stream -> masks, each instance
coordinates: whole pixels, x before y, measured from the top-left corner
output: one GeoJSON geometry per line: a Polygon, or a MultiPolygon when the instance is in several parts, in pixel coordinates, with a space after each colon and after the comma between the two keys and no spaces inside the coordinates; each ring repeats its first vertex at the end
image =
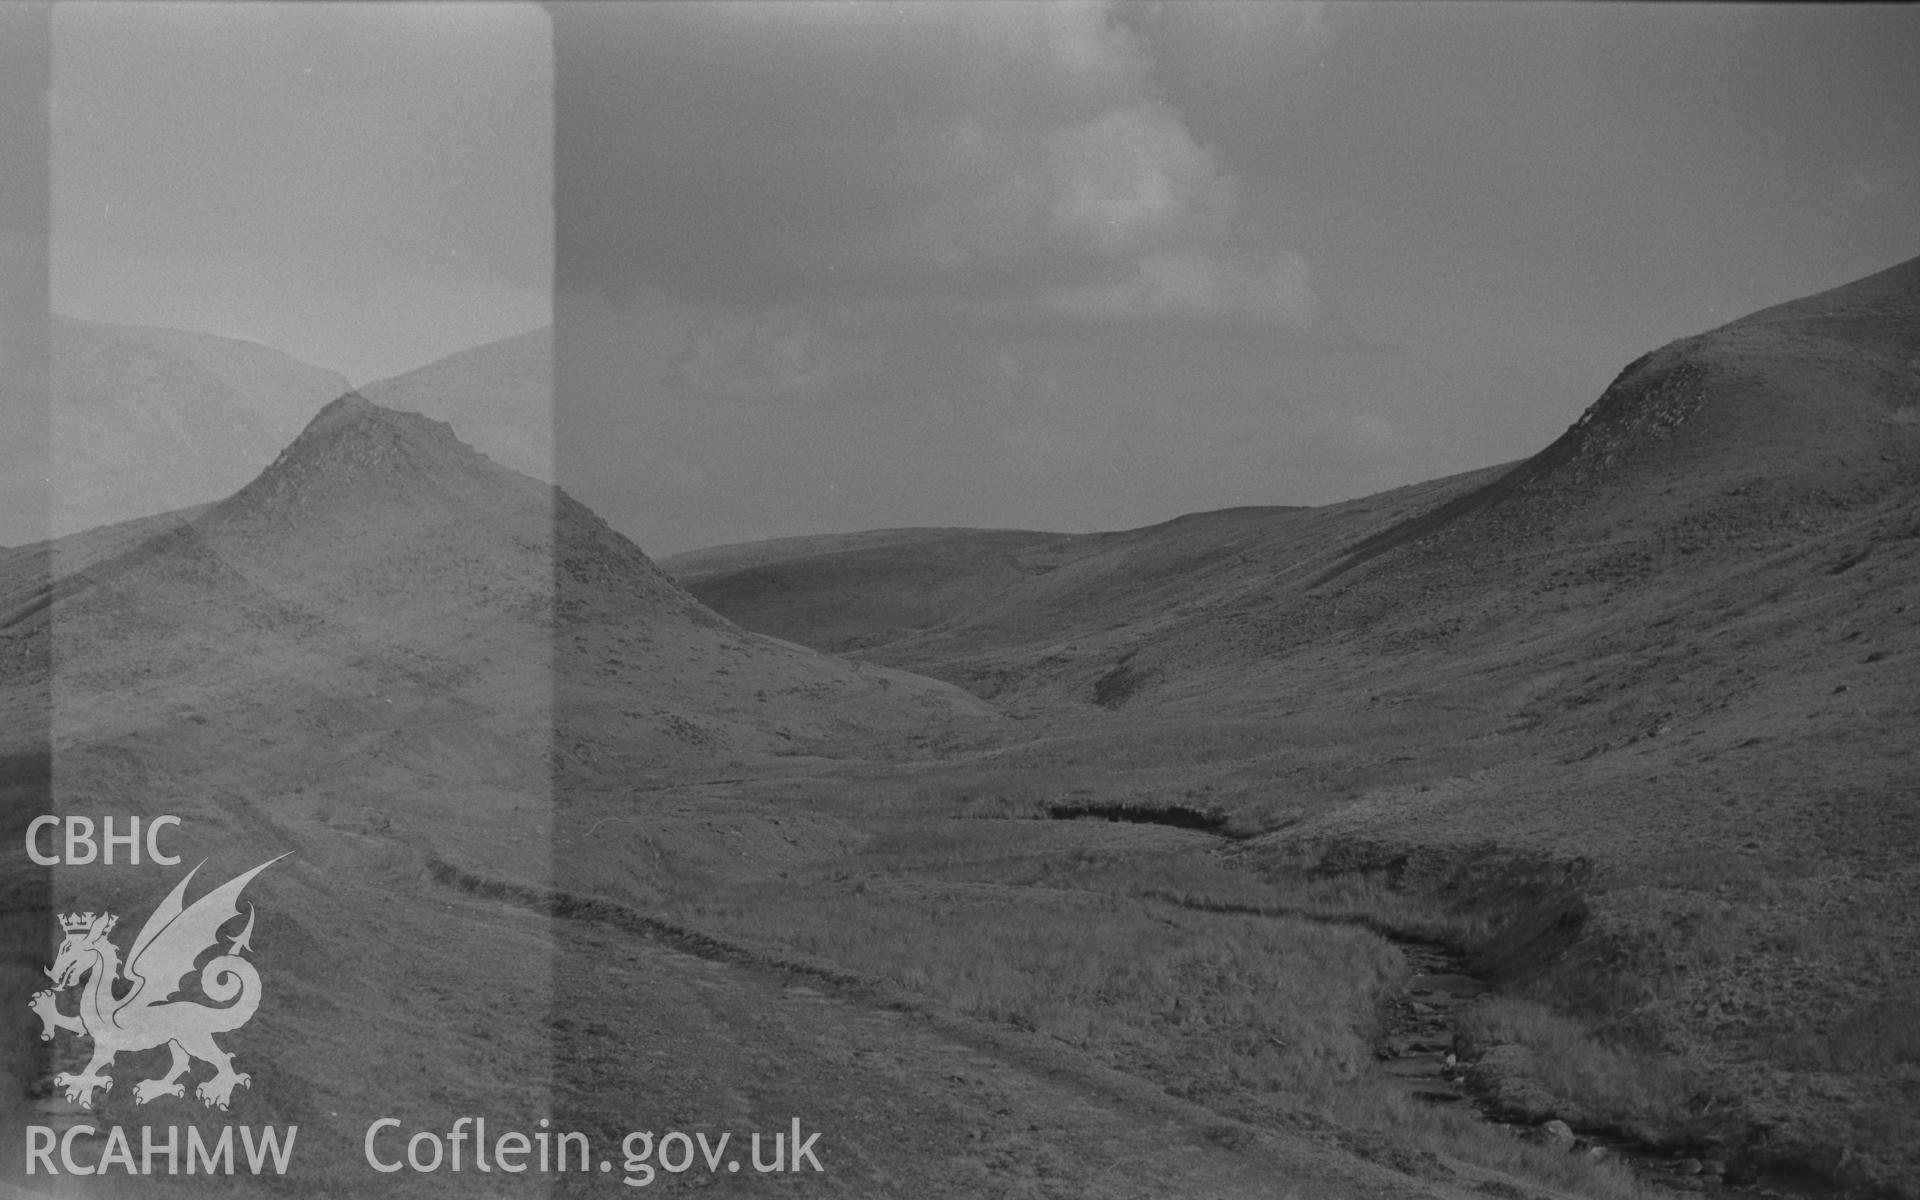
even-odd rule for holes
{"type": "Polygon", "coordinates": [[[1679,1192],[1699,1192],[1791,1200],[1833,1194],[1828,1190],[1812,1190],[1699,1153],[1657,1150],[1613,1136],[1561,1126],[1559,1140],[1546,1131],[1555,1123],[1532,1125],[1503,1116],[1494,1102],[1469,1090],[1467,1078],[1472,1063],[1455,1058],[1465,1040],[1455,1036],[1467,1008],[1492,986],[1468,973],[1461,956],[1441,945],[1390,938],[1407,960],[1412,972],[1402,993],[1391,1004],[1380,1069],[1403,1084],[1410,1096],[1424,1103],[1469,1106],[1486,1122],[1516,1136],[1550,1145],[1557,1139],[1569,1152],[1614,1158],[1630,1167],[1643,1185],[1679,1192]]]}

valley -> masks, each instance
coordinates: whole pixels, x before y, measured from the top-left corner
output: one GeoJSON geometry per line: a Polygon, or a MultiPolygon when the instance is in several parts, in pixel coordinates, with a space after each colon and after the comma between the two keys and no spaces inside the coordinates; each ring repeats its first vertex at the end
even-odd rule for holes
{"type": "MultiPolygon", "coordinates": [[[[223,500],[0,552],[0,647],[10,756],[56,812],[178,817],[182,856],[215,881],[288,853],[249,890],[265,1001],[231,1046],[252,1077],[230,1113],[170,1106],[166,1121],[300,1127],[294,1168],[232,1185],[290,1195],[577,1194],[621,1185],[626,1135],[819,1133],[820,1170],[665,1169],[648,1186],[736,1195],[1377,1197],[1916,1194],[1920,881],[1914,725],[1920,656],[1920,261],[1671,345],[1630,365],[1573,429],[1533,458],[1319,508],[1243,507],[1100,535],[947,528],[789,539],[653,560],[569,494],[476,453],[452,426],[349,394],[329,403],[262,473],[223,500]],[[595,1149],[591,1169],[504,1179],[369,1164],[370,1122],[443,1132],[478,1114],[497,1128],[579,1130],[595,1149]]],[[[131,931],[178,873],[147,861],[112,873],[72,865],[8,876],[10,920],[111,908],[131,931]]],[[[139,1126],[159,1119],[123,1086],[81,1111],[52,1082],[82,1051],[17,1028],[4,1047],[40,1123],[139,1126]]],[[[98,1174],[84,1195],[186,1194],[205,1179],[98,1174]]],[[[37,958],[0,999],[17,1012],[42,985],[37,958]]],[[[15,1138],[1,1159],[8,1183],[73,1192],[24,1175],[15,1138]]],[[[537,337],[499,355],[551,354],[537,337]]]]}

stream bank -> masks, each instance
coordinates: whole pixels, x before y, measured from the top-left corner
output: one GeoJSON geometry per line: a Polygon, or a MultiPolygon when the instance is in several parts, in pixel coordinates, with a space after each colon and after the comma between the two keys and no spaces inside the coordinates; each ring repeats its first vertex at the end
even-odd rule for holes
{"type": "Polygon", "coordinates": [[[1410,1097],[1422,1103],[1469,1107],[1485,1122],[1515,1137],[1599,1158],[1612,1158],[1628,1166],[1643,1185],[1675,1192],[1698,1192],[1782,1200],[1835,1196],[1837,1190],[1769,1175],[1742,1156],[1699,1146],[1654,1146],[1622,1135],[1616,1130],[1578,1127],[1558,1118],[1552,1098],[1541,1089],[1511,1078],[1504,1069],[1514,1047],[1476,1047],[1464,1029],[1466,1011],[1493,986],[1470,972],[1465,956],[1444,945],[1388,936],[1409,962],[1410,974],[1403,990],[1386,1004],[1383,1035],[1376,1053],[1382,1072],[1399,1083],[1410,1097]]]}

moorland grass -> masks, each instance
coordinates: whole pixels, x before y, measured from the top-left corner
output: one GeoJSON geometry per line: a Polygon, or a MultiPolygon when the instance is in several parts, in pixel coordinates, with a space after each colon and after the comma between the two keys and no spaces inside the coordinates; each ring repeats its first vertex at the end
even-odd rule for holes
{"type": "MultiPolygon", "coordinates": [[[[1598,1200],[1645,1200],[1651,1193],[1639,1183],[1631,1169],[1617,1160],[1570,1153],[1562,1147],[1528,1142],[1491,1125],[1470,1108],[1431,1105],[1414,1099],[1404,1090],[1380,1080],[1372,1079],[1325,1090],[1314,1098],[1320,1112],[1339,1128],[1363,1130],[1384,1137],[1398,1149],[1401,1160],[1415,1154],[1447,1158],[1546,1184],[1598,1200]]],[[[1482,1188],[1490,1194],[1504,1194],[1492,1188],[1482,1188]]]]}
{"type": "MultiPolygon", "coordinates": [[[[1388,1150],[1362,1153],[1415,1172],[1442,1156],[1607,1200],[1630,1200],[1643,1194],[1624,1167],[1522,1142],[1471,1114],[1421,1105],[1371,1071],[1382,1000],[1404,982],[1407,967],[1392,944],[1358,920],[1331,920],[1285,911],[1270,885],[1191,853],[1134,859],[1082,853],[1024,862],[976,845],[973,855],[947,850],[920,860],[924,873],[893,870],[760,884],[683,899],[675,918],[726,936],[763,940],[887,980],[962,1013],[1052,1035],[1109,1064],[1154,1080],[1171,1092],[1230,1115],[1278,1111],[1321,1127],[1355,1132],[1388,1150]],[[969,872],[1002,878],[954,879],[969,872]]],[[[1441,920],[1379,883],[1351,880],[1290,901],[1297,907],[1351,917],[1441,920]]]]}
{"type": "Polygon", "coordinates": [[[1516,1045],[1528,1052],[1528,1076],[1558,1099],[1571,1103],[1598,1125],[1624,1127],[1637,1124],[1672,1130],[1691,1121],[1690,1098],[1701,1093],[1706,1084],[1673,1056],[1647,1053],[1613,1043],[1599,1033],[1591,1020],[1558,1013],[1537,1001],[1518,996],[1486,996],[1469,1008],[1461,1022],[1461,1031],[1479,1045],[1516,1045]]]}
{"type": "Polygon", "coordinates": [[[728,898],[691,906],[683,917],[727,935],[765,939],[936,998],[956,1011],[1043,1032],[1199,1091],[1225,1087],[1263,1092],[1283,1091],[1305,1076],[1354,1079],[1370,1060],[1372,1000],[1405,969],[1392,947],[1360,930],[1326,929],[1304,921],[1196,914],[1145,900],[1065,891],[880,880],[838,887],[736,889],[728,898]]]}

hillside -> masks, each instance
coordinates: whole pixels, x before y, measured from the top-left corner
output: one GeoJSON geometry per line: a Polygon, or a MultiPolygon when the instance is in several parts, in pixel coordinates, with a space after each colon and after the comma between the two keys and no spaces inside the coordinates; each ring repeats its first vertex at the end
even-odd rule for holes
{"type": "Polygon", "coordinates": [[[1047,570],[1078,551],[1087,538],[1021,531],[932,529],[879,531],[869,535],[790,539],[676,555],[662,565],[711,606],[725,609],[753,628],[838,653],[896,639],[971,610],[1016,583],[1047,570]]]}
{"type": "Polygon", "coordinates": [[[56,316],[52,324],[52,523],[55,536],[219,499],[251,479],[327,402],[348,389],[345,378],[262,346],[201,333],[100,323],[56,316]]]}
{"type": "Polygon", "coordinates": [[[714,577],[828,555],[968,540],[973,535],[1050,539],[1059,535],[1032,532],[956,528],[898,528],[846,533],[788,537],[696,549],[662,557],[660,565],[685,585],[693,585],[714,577]]]}
{"type": "MultiPolygon", "coordinates": [[[[824,648],[898,653],[925,640],[940,642],[946,629],[966,629],[963,639],[998,641],[1080,631],[1076,597],[1084,588],[1100,594],[1089,602],[1117,599],[1144,578],[1170,582],[1197,560],[1173,547],[1198,545],[1207,559],[1234,542],[1221,537],[1264,527],[1275,517],[1299,509],[1245,508],[1190,516],[1126,533],[1058,534],[1027,531],[952,529],[895,530],[718,547],[671,556],[662,565],[704,602],[751,627],[824,648]]],[[[1148,608],[1168,598],[1163,590],[1135,598],[1148,608]]],[[[934,651],[924,661],[943,662],[934,651]]]]}
{"type": "MultiPolygon", "coordinates": [[[[486,460],[438,422],[381,408],[350,392],[325,408],[257,478],[219,504],[150,523],[78,535],[53,546],[55,581],[7,580],[12,636],[50,631],[58,638],[76,726],[99,730],[137,727],[202,706],[216,705],[248,723],[292,723],[308,736],[331,740],[330,700],[291,703],[277,689],[374,695],[408,721],[385,732],[401,742],[454,721],[521,720],[528,736],[546,739],[550,705],[560,706],[559,729],[628,769],[717,755],[779,753],[827,729],[886,727],[984,707],[941,685],[843,661],[744,631],[708,611],[655,568],[641,551],[564,493],[486,460]]],[[[542,748],[527,759],[543,791],[547,754],[542,748]]],[[[429,744],[454,735],[443,730],[418,736],[429,744]]]]}

